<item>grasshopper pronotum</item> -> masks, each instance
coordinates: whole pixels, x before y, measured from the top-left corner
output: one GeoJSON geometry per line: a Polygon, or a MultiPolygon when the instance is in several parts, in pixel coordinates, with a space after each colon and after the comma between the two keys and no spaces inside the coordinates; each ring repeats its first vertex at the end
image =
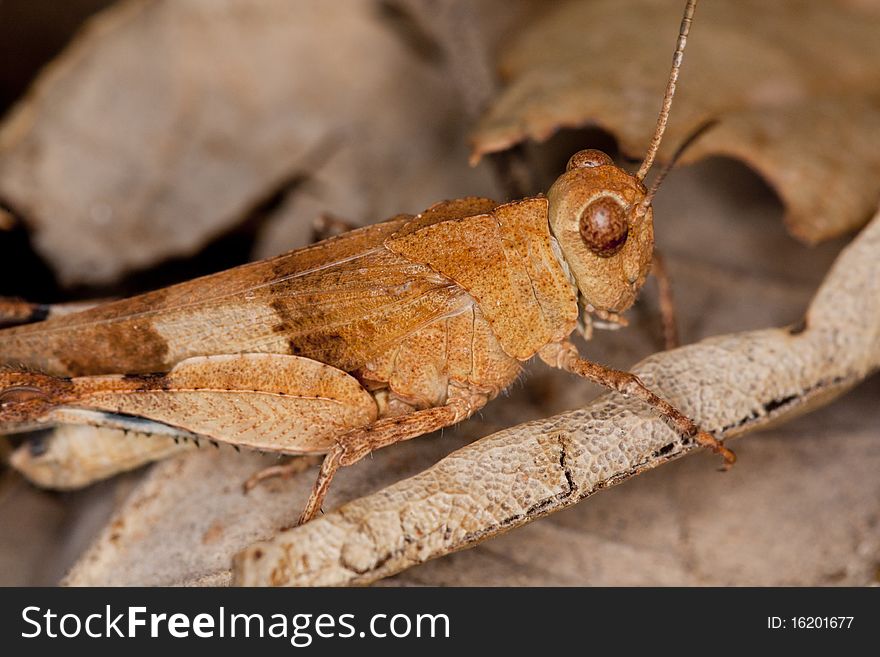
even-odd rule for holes
{"type": "MultiPolygon", "coordinates": [[[[730,464],[733,454],[629,373],[613,370],[580,357],[568,337],[577,327],[588,336],[592,319],[615,322],[633,303],[651,267],[653,252],[652,200],[663,172],[649,192],[644,183],[664,133],[696,0],[688,0],[657,127],[644,161],[635,176],[616,166],[606,154],[594,150],[578,151],[547,194],[499,205],[483,197],[441,202],[417,216],[404,215],[283,255],[149,293],[70,314],[62,314],[0,331],[0,359],[9,366],[0,375],[0,431],[9,432],[62,423],[81,423],[196,436],[283,454],[326,454],[315,488],[300,521],[315,516],[337,468],[356,462],[370,451],[448,426],[470,416],[515,380],[522,362],[538,354],[543,361],[648,402],[682,434],[721,453],[730,464]]],[[[29,316],[19,305],[13,315],[29,316]]]]}

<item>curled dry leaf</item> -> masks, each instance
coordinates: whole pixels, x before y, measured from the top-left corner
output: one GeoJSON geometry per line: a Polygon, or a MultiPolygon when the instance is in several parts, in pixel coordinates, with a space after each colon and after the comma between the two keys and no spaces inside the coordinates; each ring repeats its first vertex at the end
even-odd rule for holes
{"type": "Polygon", "coordinates": [[[194,447],[194,443],[178,441],[166,436],[139,435],[122,430],[76,425],[62,425],[44,432],[41,437],[33,437],[18,448],[10,457],[10,463],[14,468],[37,486],[61,490],[78,489],[125,471],[133,469],[152,461],[166,458],[194,447]]]}
{"type": "MultiPolygon", "coordinates": [[[[786,205],[786,223],[792,234],[808,242],[815,242],[855,229],[868,221],[880,197],[880,153],[868,136],[880,132],[880,89],[875,64],[880,58],[880,15],[855,3],[820,0],[801,0],[779,3],[744,0],[736,2],[705,2],[698,8],[661,155],[667,157],[698,126],[711,118],[720,121],[685,154],[685,163],[716,154],[739,158],[758,171],[772,185],[786,205]]],[[[560,128],[596,124],[618,137],[622,150],[631,157],[643,157],[652,134],[670,63],[670,40],[680,19],[681,3],[656,0],[598,0],[555,4],[505,45],[499,67],[507,84],[473,135],[473,157],[504,150],[527,139],[543,141],[560,128]]]]}
{"type": "MultiPolygon", "coordinates": [[[[583,409],[513,427],[480,440],[448,456],[423,473],[344,506],[326,516],[249,548],[236,557],[236,582],[246,585],[336,585],[369,583],[441,555],[460,550],[578,502],[591,494],[694,450],[641,403],[609,393],[583,409]]],[[[803,322],[789,327],[724,335],[650,357],[633,368],[646,384],[696,419],[706,429],[728,438],[793,417],[830,401],[880,367],[880,214],[841,255],[814,299],[803,322]]]]}
{"type": "Polygon", "coordinates": [[[178,0],[128,0],[99,15],[43,74],[0,129],[0,199],[23,217],[34,236],[34,244],[65,283],[109,283],[128,270],[146,267],[166,258],[194,253],[209,240],[234,227],[268,199],[287,198],[256,249],[261,256],[282,251],[301,241],[301,229],[322,211],[357,220],[376,220],[411,207],[415,211],[443,197],[493,192],[486,171],[468,171],[458,99],[441,60],[425,59],[386,23],[374,0],[357,0],[341,11],[331,3],[314,0],[178,0]]]}

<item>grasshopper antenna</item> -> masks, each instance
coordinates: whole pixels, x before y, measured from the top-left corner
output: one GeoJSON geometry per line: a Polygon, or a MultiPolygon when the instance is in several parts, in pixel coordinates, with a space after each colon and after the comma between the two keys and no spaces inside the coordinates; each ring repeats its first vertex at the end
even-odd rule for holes
{"type": "Polygon", "coordinates": [[[644,180],[654,161],[658,151],[667,125],[669,113],[676,88],[677,81],[690,28],[697,3],[697,0],[688,0],[681,23],[677,44],[673,56],[673,62],[654,135],[645,157],[636,175],[640,181],[644,180]]]}
{"type": "Polygon", "coordinates": [[[685,151],[702,135],[718,123],[718,119],[714,118],[706,121],[701,124],[680,144],[667,164],[663,166],[637,210],[637,215],[642,215],[652,203],[655,196],[665,178],[675,165],[685,151]]]}

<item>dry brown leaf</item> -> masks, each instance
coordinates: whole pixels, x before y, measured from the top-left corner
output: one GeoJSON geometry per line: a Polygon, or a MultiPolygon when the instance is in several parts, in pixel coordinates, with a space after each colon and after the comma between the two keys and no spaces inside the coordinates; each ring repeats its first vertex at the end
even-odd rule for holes
{"type": "MultiPolygon", "coordinates": [[[[715,117],[720,121],[687,152],[685,163],[716,154],[739,158],[755,169],[773,186],[786,205],[786,224],[794,235],[811,243],[858,228],[869,219],[880,197],[880,153],[869,136],[880,132],[880,83],[875,64],[880,58],[880,14],[852,3],[806,0],[778,3],[744,0],[736,2],[703,2],[698,8],[661,156],[667,156],[700,124],[715,117]]],[[[652,135],[669,68],[671,51],[683,3],[664,0],[598,0],[555,4],[507,44],[499,62],[506,87],[477,128],[474,137],[474,156],[500,151],[527,139],[542,141],[561,128],[596,124],[618,137],[623,152],[633,157],[643,156],[652,135]]]]}
{"type": "Polygon", "coordinates": [[[259,256],[282,251],[300,242],[302,228],[321,212],[332,212],[349,219],[374,221],[407,209],[418,210],[442,197],[493,192],[487,171],[468,171],[456,90],[441,62],[424,59],[382,20],[376,1],[349,2],[344,11],[319,0],[177,0],[128,0],[99,15],[46,71],[0,129],[0,198],[26,219],[37,248],[66,284],[111,282],[121,274],[173,256],[189,254],[244,219],[253,208],[274,194],[296,187],[257,245],[259,256]]]}
{"type": "Polygon", "coordinates": [[[172,438],[164,436],[136,435],[122,430],[75,425],[63,425],[48,431],[37,440],[31,439],[20,446],[11,456],[10,463],[14,468],[37,486],[60,490],[78,489],[128,470],[134,469],[155,460],[159,460],[196,447],[192,442],[175,442],[172,438]]]}
{"type": "Polygon", "coordinates": [[[497,91],[497,81],[492,60],[493,48],[519,26],[523,25],[540,10],[542,0],[482,0],[476,3],[465,0],[389,0],[386,5],[400,10],[403,16],[409,16],[422,31],[442,49],[442,54],[448,61],[448,71],[453,78],[468,119],[476,120],[497,91]]]}
{"type": "MultiPolygon", "coordinates": [[[[441,555],[460,550],[574,504],[592,494],[696,449],[693,444],[683,444],[679,436],[643,403],[609,393],[583,409],[500,431],[454,453],[423,473],[344,506],[326,516],[250,547],[236,558],[236,582],[246,585],[336,585],[369,583],[441,555]]],[[[702,427],[729,438],[785,420],[824,405],[880,368],[880,214],[843,253],[818,292],[802,324],[711,338],[694,345],[654,355],[632,368],[646,384],[699,422],[702,427]]]]}
{"type": "Polygon", "coordinates": [[[228,583],[230,558],[234,548],[267,536],[293,523],[298,512],[292,491],[302,486],[304,494],[307,477],[298,477],[290,481],[277,482],[244,496],[241,484],[250,475],[274,461],[249,453],[238,455],[225,447],[217,451],[210,447],[182,458],[170,459],[156,466],[100,533],[98,541],[80,558],[65,580],[68,585],[215,585],[228,583]],[[166,494],[169,487],[175,492],[171,495],[166,494]]]}

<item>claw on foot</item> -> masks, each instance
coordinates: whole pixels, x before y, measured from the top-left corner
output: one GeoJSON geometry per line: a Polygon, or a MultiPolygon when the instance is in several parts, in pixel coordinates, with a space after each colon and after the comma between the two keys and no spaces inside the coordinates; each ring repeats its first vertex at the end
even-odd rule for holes
{"type": "Polygon", "coordinates": [[[720,471],[729,471],[736,461],[736,454],[731,450],[725,447],[722,441],[704,431],[698,431],[694,438],[698,444],[711,450],[715,453],[721,455],[724,460],[720,471]]]}

